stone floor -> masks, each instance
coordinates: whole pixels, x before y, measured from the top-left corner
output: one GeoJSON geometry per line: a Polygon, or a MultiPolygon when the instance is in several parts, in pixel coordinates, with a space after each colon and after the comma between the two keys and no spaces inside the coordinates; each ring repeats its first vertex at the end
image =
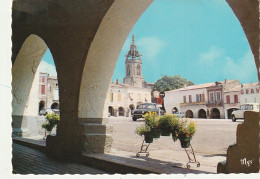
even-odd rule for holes
{"type": "Polygon", "coordinates": [[[13,168],[13,173],[16,174],[106,174],[107,172],[82,165],[76,163],[70,162],[59,161],[52,158],[51,158],[42,152],[38,150],[27,147],[19,144],[13,143],[13,156],[12,160],[13,168]]]}

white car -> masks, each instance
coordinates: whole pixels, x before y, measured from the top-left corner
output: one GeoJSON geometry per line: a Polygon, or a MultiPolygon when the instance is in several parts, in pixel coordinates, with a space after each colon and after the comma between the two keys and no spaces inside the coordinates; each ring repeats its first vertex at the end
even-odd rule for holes
{"type": "Polygon", "coordinates": [[[238,119],[244,119],[244,112],[247,111],[254,111],[259,112],[259,103],[249,103],[241,105],[239,110],[233,111],[231,115],[232,117],[232,121],[235,122],[237,118],[238,119]]]}
{"type": "Polygon", "coordinates": [[[41,109],[39,113],[40,115],[44,115],[53,113],[53,110],[49,108],[45,108],[41,109]]]}
{"type": "Polygon", "coordinates": [[[184,118],[185,116],[183,112],[177,112],[172,114],[175,115],[180,118],[184,118]]]}

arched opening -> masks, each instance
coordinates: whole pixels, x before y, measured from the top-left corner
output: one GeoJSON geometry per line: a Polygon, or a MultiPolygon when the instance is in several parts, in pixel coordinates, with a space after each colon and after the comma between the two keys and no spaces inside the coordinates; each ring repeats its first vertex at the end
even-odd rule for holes
{"type": "Polygon", "coordinates": [[[211,114],[210,115],[212,119],[220,119],[220,113],[219,109],[215,108],[214,107],[211,111],[211,114]]]}
{"type": "Polygon", "coordinates": [[[118,110],[118,115],[121,116],[125,116],[125,111],[123,107],[119,107],[118,110]]]}
{"type": "Polygon", "coordinates": [[[172,114],[174,114],[178,112],[178,108],[176,107],[175,106],[172,110],[172,114]]]}
{"type": "Polygon", "coordinates": [[[227,113],[228,117],[227,115],[228,119],[230,119],[233,117],[231,115],[233,111],[238,110],[238,108],[231,108],[227,110],[227,113]]]}
{"type": "Polygon", "coordinates": [[[138,63],[137,68],[137,75],[140,75],[141,73],[141,67],[138,63]]]}
{"type": "Polygon", "coordinates": [[[51,105],[51,109],[59,109],[59,103],[55,102],[51,105]]]}
{"type": "Polygon", "coordinates": [[[39,103],[39,111],[38,111],[39,113],[41,109],[45,107],[45,103],[42,99],[39,103]]]}
{"type": "Polygon", "coordinates": [[[130,104],[129,107],[131,111],[131,115],[132,113],[135,108],[134,104],[130,104]]]}
{"type": "Polygon", "coordinates": [[[204,109],[200,109],[198,112],[199,119],[200,118],[207,118],[206,111],[204,109]]]}
{"type": "MultiPolygon", "coordinates": [[[[36,117],[40,114],[40,110],[44,108],[50,108],[52,103],[51,98],[51,86],[49,83],[49,74],[42,71],[43,58],[46,53],[47,47],[43,39],[36,35],[32,34],[33,35],[28,36],[21,47],[14,61],[12,69],[12,75],[13,79],[12,84],[12,92],[13,98],[12,105],[13,111],[12,115],[13,119],[13,135],[25,137],[34,136],[44,135],[44,131],[39,124],[44,123],[44,118],[36,117]]],[[[44,69],[49,69],[45,62],[44,69]]],[[[53,64],[54,71],[57,72],[55,67],[53,64]]]]}
{"type": "Polygon", "coordinates": [[[185,114],[186,117],[189,118],[193,118],[193,114],[192,110],[187,110],[185,114]]]}
{"type": "Polygon", "coordinates": [[[111,106],[109,106],[108,111],[109,111],[109,115],[112,116],[114,116],[114,108],[111,106]]]}

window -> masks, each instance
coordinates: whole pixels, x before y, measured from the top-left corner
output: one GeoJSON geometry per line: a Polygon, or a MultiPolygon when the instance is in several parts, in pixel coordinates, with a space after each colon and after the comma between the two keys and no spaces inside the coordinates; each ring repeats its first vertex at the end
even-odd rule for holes
{"type": "Polygon", "coordinates": [[[41,94],[45,94],[45,85],[41,85],[41,94]]]}
{"type": "Polygon", "coordinates": [[[251,89],[251,93],[254,93],[254,89],[251,89]]]}
{"type": "Polygon", "coordinates": [[[137,66],[137,75],[140,75],[141,73],[141,68],[139,64],[137,66]]]}
{"type": "Polygon", "coordinates": [[[186,96],[183,96],[183,103],[186,103],[186,96]]]}
{"type": "Polygon", "coordinates": [[[205,102],[205,94],[203,92],[202,97],[202,101],[205,102]]]}
{"type": "Polygon", "coordinates": [[[112,103],[113,99],[113,93],[110,93],[110,100],[112,103]]]}
{"type": "Polygon", "coordinates": [[[121,93],[118,93],[118,101],[121,101],[121,93]]]}
{"type": "Polygon", "coordinates": [[[200,97],[197,93],[196,98],[196,102],[200,102],[200,98],[199,100],[200,97]]]}
{"type": "Polygon", "coordinates": [[[248,88],[247,90],[246,88],[246,94],[250,93],[249,92],[248,88]]]}
{"type": "Polygon", "coordinates": [[[234,103],[238,103],[238,95],[234,95],[234,103]]]}
{"type": "Polygon", "coordinates": [[[230,96],[228,94],[226,97],[226,103],[229,104],[230,104],[230,96]]]}
{"type": "Polygon", "coordinates": [[[189,95],[189,103],[192,103],[192,95],[189,95]]]}
{"type": "Polygon", "coordinates": [[[259,93],[259,88],[256,88],[256,93],[259,93]]]}
{"type": "Polygon", "coordinates": [[[222,92],[218,91],[216,93],[216,101],[221,101],[221,93],[222,92]]]}
{"type": "Polygon", "coordinates": [[[214,92],[210,92],[209,94],[210,98],[210,103],[213,104],[215,100],[214,99],[214,92]]]}
{"type": "Polygon", "coordinates": [[[45,80],[45,77],[42,77],[42,81],[44,84],[45,80]]]}

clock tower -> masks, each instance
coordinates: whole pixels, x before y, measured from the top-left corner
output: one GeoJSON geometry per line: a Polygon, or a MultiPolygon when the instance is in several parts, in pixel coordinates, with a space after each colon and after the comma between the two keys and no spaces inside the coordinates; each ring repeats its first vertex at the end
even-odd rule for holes
{"type": "Polygon", "coordinates": [[[123,83],[137,87],[144,87],[145,85],[144,79],[142,73],[142,64],[141,53],[138,52],[137,47],[135,43],[135,37],[136,36],[132,35],[132,43],[131,43],[129,52],[125,55],[125,61],[126,75],[123,81],[123,83]]]}

